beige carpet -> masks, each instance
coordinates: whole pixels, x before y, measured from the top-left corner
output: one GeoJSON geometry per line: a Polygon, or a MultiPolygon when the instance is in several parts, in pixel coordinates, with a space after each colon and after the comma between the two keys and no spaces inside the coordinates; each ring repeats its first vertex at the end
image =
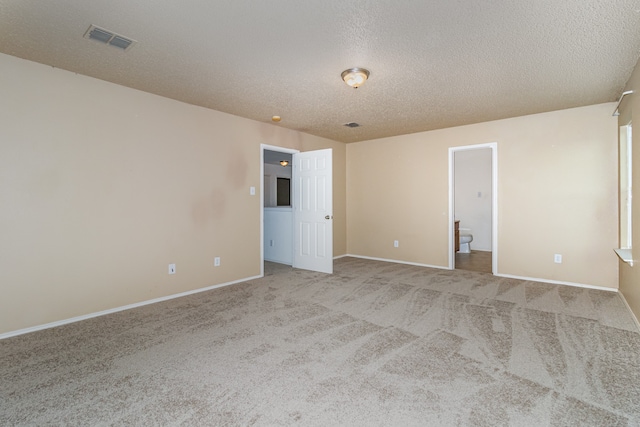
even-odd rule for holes
{"type": "Polygon", "coordinates": [[[0,341],[0,425],[77,425],[189,425],[270,426],[274,425],[425,426],[541,425],[546,426],[617,426],[640,425],[640,334],[617,293],[498,278],[484,273],[440,270],[349,258],[337,260],[333,276],[270,264],[266,278],[0,341]]]}

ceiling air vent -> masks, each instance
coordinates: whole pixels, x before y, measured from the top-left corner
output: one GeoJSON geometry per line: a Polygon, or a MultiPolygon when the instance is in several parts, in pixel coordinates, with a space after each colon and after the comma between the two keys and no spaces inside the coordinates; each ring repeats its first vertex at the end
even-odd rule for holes
{"type": "Polygon", "coordinates": [[[354,122],[348,122],[350,123],[345,123],[344,126],[352,128],[359,127],[360,125],[358,123],[354,122]]]}
{"type": "Polygon", "coordinates": [[[95,25],[91,25],[86,32],[84,36],[86,38],[98,41],[119,48],[123,50],[127,50],[136,43],[134,40],[125,37],[104,29],[96,26],[95,25]]]}

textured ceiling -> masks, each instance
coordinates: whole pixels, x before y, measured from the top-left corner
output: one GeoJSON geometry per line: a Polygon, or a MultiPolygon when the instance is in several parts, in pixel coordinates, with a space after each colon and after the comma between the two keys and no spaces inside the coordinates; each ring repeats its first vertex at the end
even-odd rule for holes
{"type": "Polygon", "coordinates": [[[282,115],[280,126],[340,141],[352,142],[618,100],[640,54],[640,0],[527,0],[460,0],[438,1],[412,0],[334,0],[312,1],[288,0],[218,0],[214,1],[132,0],[0,0],[0,52],[209,108],[268,123],[273,115],[282,115]],[[137,41],[127,52],[82,37],[91,23],[137,41]],[[359,90],[348,87],[339,79],[342,70],[361,66],[371,71],[371,77],[359,90]],[[342,124],[357,122],[362,126],[350,129],[342,124]]]}

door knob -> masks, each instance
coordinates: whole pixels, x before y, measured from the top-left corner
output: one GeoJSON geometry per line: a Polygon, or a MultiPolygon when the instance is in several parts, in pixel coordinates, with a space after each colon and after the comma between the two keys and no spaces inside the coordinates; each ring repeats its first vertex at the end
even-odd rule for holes
{"type": "Polygon", "coordinates": [[[332,218],[330,215],[326,215],[325,218],[326,219],[328,220],[332,218]]]}

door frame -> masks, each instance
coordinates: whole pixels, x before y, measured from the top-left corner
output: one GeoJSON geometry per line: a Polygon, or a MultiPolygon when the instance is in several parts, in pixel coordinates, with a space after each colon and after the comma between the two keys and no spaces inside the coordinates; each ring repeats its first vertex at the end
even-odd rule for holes
{"type": "MultiPolygon", "coordinates": [[[[260,207],[259,205],[260,213],[260,277],[264,277],[264,151],[266,150],[292,154],[299,153],[299,150],[264,144],[260,144],[260,207]]],[[[291,225],[293,227],[293,221],[291,225]]]]}
{"type": "Polygon", "coordinates": [[[455,267],[455,241],[454,232],[455,210],[455,181],[454,183],[455,173],[454,169],[455,165],[454,158],[455,152],[477,149],[490,148],[492,161],[491,167],[492,171],[492,256],[492,275],[498,275],[498,155],[497,150],[498,146],[497,142],[491,142],[465,146],[449,147],[448,153],[449,167],[449,219],[448,223],[449,231],[449,264],[448,268],[452,271],[455,267]]]}

